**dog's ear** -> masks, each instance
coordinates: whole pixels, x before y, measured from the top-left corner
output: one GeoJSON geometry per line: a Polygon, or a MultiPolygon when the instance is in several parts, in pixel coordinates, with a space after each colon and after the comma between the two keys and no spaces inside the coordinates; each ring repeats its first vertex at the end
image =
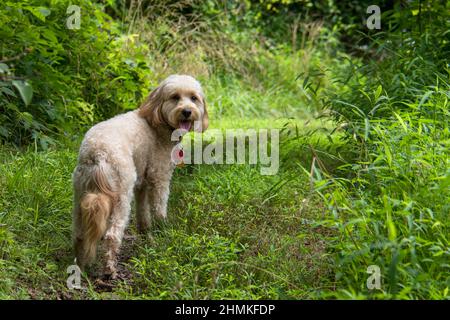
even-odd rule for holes
{"type": "Polygon", "coordinates": [[[162,115],[162,106],[164,102],[163,93],[164,86],[161,85],[154,89],[143,103],[139,108],[138,114],[142,117],[146,118],[149,123],[153,126],[157,126],[161,125],[164,121],[162,115]]]}
{"type": "Polygon", "coordinates": [[[204,132],[208,127],[209,123],[209,119],[208,114],[206,101],[204,97],[203,98],[203,108],[204,110],[202,120],[202,125],[199,131],[200,132],[204,132]]]}

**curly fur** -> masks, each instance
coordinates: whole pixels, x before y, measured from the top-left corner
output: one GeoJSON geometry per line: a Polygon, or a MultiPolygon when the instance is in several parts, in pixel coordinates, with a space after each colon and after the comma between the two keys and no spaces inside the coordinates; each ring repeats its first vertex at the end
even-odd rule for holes
{"type": "Polygon", "coordinates": [[[117,257],[125,229],[129,220],[132,198],[136,199],[136,205],[138,229],[143,232],[149,229],[152,217],[165,219],[167,215],[167,202],[169,194],[169,187],[174,165],[171,161],[171,151],[176,142],[170,140],[173,130],[182,127],[204,131],[208,125],[208,117],[204,95],[200,83],[190,76],[182,75],[172,75],[161,83],[138,109],[97,124],[86,133],[80,148],[77,166],[73,174],[74,198],[73,223],[73,235],[74,247],[78,265],[83,268],[95,259],[98,243],[103,238],[105,245],[105,273],[115,278],[116,272],[117,257]],[[202,125],[198,128],[193,126],[194,122],[202,125]]]}

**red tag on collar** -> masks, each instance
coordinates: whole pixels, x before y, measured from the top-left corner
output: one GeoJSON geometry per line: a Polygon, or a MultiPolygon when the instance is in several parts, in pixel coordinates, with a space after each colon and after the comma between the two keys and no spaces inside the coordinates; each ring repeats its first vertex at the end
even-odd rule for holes
{"type": "Polygon", "coordinates": [[[179,167],[184,167],[185,163],[184,165],[184,152],[181,148],[178,152],[178,161],[179,161],[176,166],[179,167]]]}

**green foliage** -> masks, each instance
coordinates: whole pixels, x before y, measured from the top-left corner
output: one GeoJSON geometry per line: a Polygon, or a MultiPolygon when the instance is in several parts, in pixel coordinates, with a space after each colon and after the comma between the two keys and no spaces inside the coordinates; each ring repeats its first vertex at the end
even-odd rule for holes
{"type": "Polygon", "coordinates": [[[337,279],[342,286],[338,297],[355,297],[360,294],[375,298],[418,299],[447,299],[450,284],[449,249],[450,242],[449,203],[450,196],[449,187],[450,177],[448,152],[450,145],[448,91],[436,87],[425,94],[430,98],[408,104],[408,110],[400,112],[391,109],[391,119],[370,121],[368,137],[360,147],[361,155],[358,160],[338,168],[347,178],[339,178],[327,175],[317,181],[317,187],[332,215],[324,223],[338,229],[340,236],[336,238],[333,247],[337,263],[337,279]],[[369,291],[364,284],[368,276],[365,269],[370,265],[378,265],[382,271],[382,291],[369,291]]]}
{"type": "Polygon", "coordinates": [[[70,221],[71,211],[70,207],[72,203],[69,177],[73,168],[72,164],[76,159],[76,154],[67,151],[57,152],[36,153],[32,151],[24,154],[3,150],[0,154],[0,223],[0,272],[2,279],[0,283],[0,298],[42,298],[46,295],[53,295],[65,288],[65,278],[67,265],[73,261],[70,255],[70,221]]]}
{"type": "Polygon", "coordinates": [[[165,234],[162,245],[157,248],[150,246],[143,247],[141,256],[132,258],[132,263],[137,274],[135,286],[143,293],[142,298],[196,299],[207,293],[211,299],[229,295],[233,297],[248,297],[245,291],[241,293],[236,287],[239,280],[234,278],[238,267],[234,262],[238,259],[238,254],[243,248],[218,235],[185,234],[176,230],[171,230],[165,234]],[[159,294],[156,296],[148,295],[154,292],[159,294]]]}
{"type": "Polygon", "coordinates": [[[243,1],[117,1],[77,1],[81,9],[81,29],[66,29],[68,0],[24,1],[4,1],[0,6],[0,142],[25,147],[22,153],[0,146],[0,298],[40,298],[271,299],[329,298],[408,299],[450,299],[450,256],[449,85],[448,1],[381,1],[382,30],[368,30],[364,24],[371,1],[319,1],[299,0],[243,1]],[[189,73],[199,78],[206,90],[212,128],[277,128],[281,129],[280,170],[277,176],[260,176],[257,166],[190,166],[177,170],[172,184],[168,224],[154,227],[152,236],[136,236],[132,221],[121,258],[125,279],[113,283],[112,292],[105,292],[88,277],[84,278],[85,290],[70,293],[65,286],[66,267],[72,263],[70,236],[71,187],[70,178],[82,133],[95,122],[136,107],[153,84],[170,73],[189,73]],[[370,264],[381,267],[382,290],[368,290],[366,283],[370,264]],[[58,148],[41,151],[57,141],[58,148]],[[314,119],[319,113],[324,122],[314,119]]]}
{"type": "Polygon", "coordinates": [[[329,92],[331,107],[337,119],[352,122],[363,122],[365,118],[372,119],[385,117],[385,112],[390,113],[388,105],[393,105],[397,110],[405,107],[405,102],[412,102],[422,95],[425,88],[439,81],[445,85],[448,81],[448,54],[450,50],[450,42],[448,38],[448,25],[449,11],[445,9],[445,5],[427,2],[420,6],[420,17],[418,12],[421,1],[414,1],[404,10],[390,10],[383,17],[384,26],[389,26],[388,30],[379,32],[373,35],[366,35],[363,39],[370,42],[366,49],[366,57],[356,62],[349,60],[346,68],[336,80],[340,85],[341,89],[335,93],[329,92]]]}
{"type": "Polygon", "coordinates": [[[46,1],[28,0],[19,2],[13,1],[2,2],[0,9],[0,48],[2,57],[0,67],[0,141],[7,141],[19,146],[35,140],[43,148],[54,141],[55,135],[62,134],[70,130],[77,129],[96,120],[113,115],[125,109],[134,108],[146,92],[149,83],[145,50],[134,41],[133,35],[122,35],[119,24],[103,13],[101,5],[86,0],[78,2],[81,12],[81,29],[68,29],[65,24],[69,16],[66,11],[71,1],[46,1]]]}
{"type": "Polygon", "coordinates": [[[315,182],[316,190],[328,207],[329,217],[323,221],[323,225],[336,228],[338,235],[330,248],[335,256],[336,268],[337,292],[323,291],[323,297],[356,298],[449,299],[450,269],[448,262],[450,257],[449,189],[449,96],[448,61],[449,43],[445,26],[449,16],[444,3],[433,5],[416,1],[405,11],[391,11],[390,31],[371,35],[373,55],[378,60],[360,59],[348,59],[346,72],[339,71],[334,75],[340,89],[333,93],[326,89],[310,93],[320,100],[340,124],[338,128],[344,131],[347,143],[354,145],[353,155],[341,160],[346,163],[330,172],[321,162],[312,163],[312,169],[307,171],[315,182]],[[370,264],[380,266],[382,274],[382,290],[367,290],[367,268],[370,264]],[[421,23],[405,30],[405,19],[419,19],[419,4],[422,16],[421,23]]]}
{"type": "Polygon", "coordinates": [[[56,151],[37,152],[30,150],[17,154],[2,148],[0,155],[3,164],[0,169],[0,272],[2,279],[0,286],[0,298],[53,298],[115,299],[119,298],[162,299],[220,299],[227,298],[244,299],[281,298],[285,299],[315,297],[317,289],[331,286],[332,276],[330,260],[325,251],[328,234],[326,229],[317,226],[314,221],[319,214],[317,198],[310,198],[307,204],[303,200],[308,190],[304,190],[305,177],[298,175],[287,184],[284,189],[268,193],[272,185],[289,173],[284,171],[281,176],[260,176],[258,167],[246,165],[236,166],[192,166],[177,170],[173,180],[169,208],[169,223],[152,228],[152,235],[136,235],[134,214],[123,243],[120,267],[126,278],[115,282],[111,293],[95,285],[91,276],[83,279],[84,290],[69,290],[66,286],[66,268],[73,263],[70,238],[72,201],[70,176],[76,161],[77,151],[68,149],[56,151]],[[298,213],[299,207],[303,208],[303,214],[298,213]]]}

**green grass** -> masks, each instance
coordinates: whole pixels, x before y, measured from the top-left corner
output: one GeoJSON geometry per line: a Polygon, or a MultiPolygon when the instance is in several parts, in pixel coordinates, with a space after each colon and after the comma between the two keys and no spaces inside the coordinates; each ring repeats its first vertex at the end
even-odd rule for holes
{"type": "MultiPolygon", "coordinates": [[[[123,20],[131,34],[112,42],[110,63],[104,65],[90,55],[92,49],[67,40],[70,49],[82,48],[81,63],[76,66],[78,77],[92,86],[81,91],[76,81],[52,81],[74,69],[75,65],[61,63],[61,74],[39,69],[34,102],[53,99],[47,90],[64,83],[76,91],[63,98],[57,110],[46,104],[30,105],[29,110],[39,111],[32,119],[17,97],[4,90],[9,96],[2,134],[11,145],[35,141],[23,151],[0,145],[0,299],[22,298],[29,299],[303,299],[449,299],[450,278],[449,81],[446,5],[422,5],[422,1],[409,1],[406,9],[382,16],[388,28],[358,41],[360,55],[352,57],[338,40],[353,28],[316,24],[306,33],[302,33],[311,16],[301,21],[298,35],[279,17],[288,32],[280,39],[265,38],[259,31],[240,28],[226,14],[213,22],[207,14],[195,23],[173,18],[171,10],[151,10],[147,16],[131,15],[123,20]],[[68,290],[66,268],[74,262],[71,247],[72,173],[83,134],[91,122],[137,106],[149,84],[154,85],[169,73],[186,73],[196,76],[203,84],[207,97],[211,129],[280,129],[280,169],[276,176],[262,176],[257,165],[190,165],[176,170],[171,189],[168,223],[153,226],[151,235],[137,235],[133,217],[125,236],[119,270],[124,279],[98,284],[94,275],[83,275],[83,290],[68,290]],[[367,267],[377,265],[381,272],[381,289],[367,289],[367,267]],[[416,27],[415,7],[424,10],[423,23],[416,27]],[[297,46],[288,44],[290,37],[299,36],[297,46]],[[46,127],[58,129],[51,134],[46,127]]],[[[38,40],[43,52],[48,53],[38,33],[30,33],[23,29],[21,34],[33,35],[22,44],[15,44],[19,51],[38,40]]],[[[77,41],[98,31],[93,19],[77,41]]],[[[68,53],[55,41],[63,58],[68,53]]]]}
{"type": "MultiPolygon", "coordinates": [[[[0,243],[2,255],[0,270],[3,280],[0,286],[1,298],[151,298],[155,299],[222,298],[254,299],[267,298],[310,298],[316,295],[316,290],[332,285],[331,260],[326,251],[326,245],[330,230],[317,226],[317,222],[323,215],[324,208],[315,196],[311,196],[308,177],[300,174],[293,180],[293,171],[281,169],[277,176],[261,176],[257,166],[241,165],[198,165],[177,169],[174,175],[169,205],[169,222],[163,226],[155,226],[151,238],[136,233],[133,218],[128,231],[132,240],[124,240],[124,255],[121,262],[129,275],[129,279],[115,283],[112,292],[104,292],[91,283],[93,279],[84,278],[85,290],[71,291],[66,288],[66,268],[72,263],[71,240],[71,208],[72,202],[71,173],[76,163],[76,148],[63,148],[54,151],[14,153],[5,148],[0,152],[3,164],[0,168],[1,185],[0,194],[0,243]],[[279,188],[279,182],[286,178],[290,181],[279,188]]],[[[247,126],[264,128],[270,122],[253,120],[247,126]]],[[[219,124],[232,125],[232,121],[219,124]]]]}
{"type": "Polygon", "coordinates": [[[435,114],[426,112],[427,107],[417,108],[418,104],[410,104],[414,111],[398,113],[394,111],[390,120],[376,121],[371,122],[370,136],[367,147],[361,147],[365,158],[341,168],[348,176],[338,180],[327,174],[316,178],[318,187],[331,215],[323,225],[334,225],[339,231],[339,236],[330,242],[336,253],[337,271],[336,276],[342,287],[335,296],[342,298],[355,298],[359,297],[399,299],[449,299],[450,277],[450,224],[449,217],[450,209],[449,132],[448,92],[436,90],[436,99],[430,99],[427,105],[435,110],[435,114]],[[382,290],[371,292],[364,287],[364,281],[367,277],[363,265],[378,265],[382,271],[382,290]]]}
{"type": "Polygon", "coordinates": [[[254,129],[277,128],[282,130],[284,147],[281,156],[282,166],[276,176],[262,176],[257,165],[195,165],[176,170],[173,180],[169,206],[169,222],[163,226],[155,226],[151,237],[137,235],[132,218],[128,232],[131,238],[124,241],[123,269],[127,271],[127,279],[114,284],[112,291],[105,292],[93,283],[94,278],[84,277],[85,290],[71,291],[66,288],[66,268],[74,262],[71,247],[71,215],[72,197],[71,174],[75,165],[82,132],[59,136],[60,145],[51,151],[35,151],[32,145],[27,151],[18,152],[2,147],[0,155],[3,164],[0,168],[0,273],[4,280],[0,284],[0,298],[189,298],[308,298],[316,296],[319,288],[331,287],[334,280],[326,245],[330,230],[316,225],[324,214],[324,208],[317,195],[312,194],[310,179],[301,170],[297,163],[289,159],[292,155],[307,167],[311,159],[311,145],[318,149],[325,149],[330,144],[323,132],[332,129],[332,124],[326,120],[316,120],[312,111],[305,106],[304,94],[295,90],[295,75],[292,69],[284,77],[286,82],[293,81],[292,87],[275,85],[267,79],[259,85],[234,77],[202,79],[208,96],[211,129],[254,129]]]}
{"type": "Polygon", "coordinates": [[[0,294],[2,298],[17,298],[32,297],[35,293],[40,295],[49,292],[56,292],[64,287],[64,277],[65,265],[69,264],[71,260],[69,241],[70,241],[71,200],[70,173],[76,160],[75,152],[64,151],[37,153],[30,151],[23,154],[14,154],[10,152],[2,151],[2,165],[0,169],[0,239],[1,255],[0,264],[2,279],[0,286],[0,294]]]}
{"type": "MultiPolygon", "coordinates": [[[[383,118],[370,118],[359,112],[352,122],[335,130],[336,124],[328,117],[317,118],[317,112],[306,108],[303,92],[254,88],[243,80],[226,82],[214,79],[206,85],[210,99],[211,129],[253,129],[276,128],[281,129],[280,170],[276,176],[262,176],[256,165],[192,165],[176,169],[171,188],[168,223],[154,226],[151,236],[137,234],[133,217],[123,244],[120,269],[125,278],[103,285],[96,283],[94,276],[84,275],[82,290],[68,290],[66,268],[73,263],[71,244],[72,174],[83,132],[60,137],[59,147],[46,151],[37,151],[37,145],[20,152],[7,147],[0,148],[0,298],[69,299],[301,299],[309,298],[448,299],[450,283],[449,260],[449,165],[448,86],[432,87],[414,102],[401,101],[408,109],[402,110],[378,91],[376,99],[384,99],[383,118]],[[382,290],[370,291],[366,288],[367,269],[372,264],[381,268],[382,290]]],[[[358,105],[349,104],[345,107],[357,109],[358,105]]]]}

